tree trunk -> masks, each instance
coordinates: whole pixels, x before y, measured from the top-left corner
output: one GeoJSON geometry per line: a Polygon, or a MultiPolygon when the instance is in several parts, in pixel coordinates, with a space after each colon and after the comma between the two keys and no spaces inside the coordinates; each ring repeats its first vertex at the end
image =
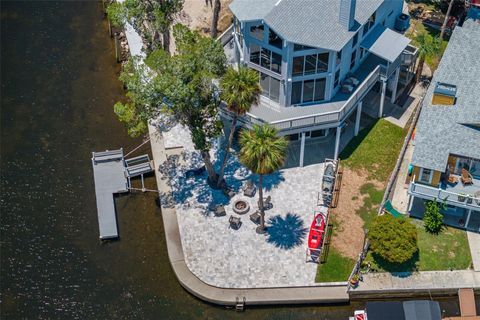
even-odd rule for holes
{"type": "Polygon", "coordinates": [[[424,65],[425,61],[425,58],[423,57],[421,57],[419,61],[419,63],[417,67],[416,76],[416,83],[418,83],[419,82],[422,75],[424,65]]]}
{"type": "Polygon", "coordinates": [[[208,174],[208,178],[211,184],[216,184],[217,180],[217,176],[214,170],[213,165],[211,160],[210,155],[208,151],[201,151],[201,155],[203,159],[205,166],[206,169],[208,174]]]}
{"type": "Polygon", "coordinates": [[[227,144],[225,148],[225,152],[221,168],[219,173],[218,184],[219,188],[224,179],[224,173],[228,159],[230,151],[230,149],[233,143],[234,133],[235,135],[235,130],[238,118],[236,114],[234,114],[231,125],[231,127],[227,144]]]}
{"type": "Polygon", "coordinates": [[[213,15],[211,30],[211,37],[215,39],[217,37],[218,31],[218,22],[221,9],[221,4],[220,0],[215,0],[214,4],[213,15]]]}
{"type": "Polygon", "coordinates": [[[265,229],[265,215],[264,210],[263,191],[263,175],[259,175],[259,200],[260,220],[260,229],[263,230],[265,229]]]}
{"type": "Polygon", "coordinates": [[[170,29],[168,28],[166,28],[162,35],[163,39],[163,49],[168,53],[170,53],[170,29]]]}
{"type": "Polygon", "coordinates": [[[443,40],[443,38],[446,26],[449,19],[450,14],[453,4],[455,0],[450,0],[450,2],[445,16],[444,21],[441,28],[440,39],[443,40]]]}

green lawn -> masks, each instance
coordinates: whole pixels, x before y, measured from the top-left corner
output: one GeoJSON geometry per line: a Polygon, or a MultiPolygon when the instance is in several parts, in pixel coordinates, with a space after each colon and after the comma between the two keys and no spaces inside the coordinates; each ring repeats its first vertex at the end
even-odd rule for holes
{"type": "Polygon", "coordinates": [[[417,226],[418,244],[419,250],[417,255],[409,261],[403,264],[392,264],[385,261],[369,252],[365,261],[371,263],[373,269],[379,272],[395,272],[416,271],[455,270],[460,270],[469,268],[471,264],[471,258],[467,236],[465,231],[449,227],[445,227],[437,236],[426,232],[422,221],[412,219],[412,222],[417,226]]]}
{"type": "Polygon", "coordinates": [[[383,182],[387,180],[394,167],[401,148],[403,144],[407,131],[383,119],[380,119],[368,127],[362,130],[357,137],[354,137],[341,153],[342,164],[352,169],[363,169],[367,171],[369,175],[368,179],[374,179],[383,182]]]}
{"type": "Polygon", "coordinates": [[[350,274],[355,264],[355,260],[343,256],[332,247],[331,246],[326,263],[320,264],[317,269],[316,282],[328,282],[347,281],[350,274]]]}
{"type": "MultiPolygon", "coordinates": [[[[347,281],[355,263],[355,260],[343,256],[336,250],[330,245],[325,263],[322,263],[318,265],[316,277],[315,282],[330,282],[347,281]]],[[[329,235],[331,239],[333,238],[335,231],[343,227],[336,222],[332,214],[332,218],[329,222],[329,224],[331,235],[329,235]]]]}
{"type": "Polygon", "coordinates": [[[384,190],[380,190],[375,188],[375,186],[371,183],[367,183],[362,185],[360,189],[360,193],[365,196],[363,206],[359,208],[356,212],[362,219],[364,222],[364,229],[370,229],[370,227],[378,213],[378,208],[383,198],[384,190]]]}

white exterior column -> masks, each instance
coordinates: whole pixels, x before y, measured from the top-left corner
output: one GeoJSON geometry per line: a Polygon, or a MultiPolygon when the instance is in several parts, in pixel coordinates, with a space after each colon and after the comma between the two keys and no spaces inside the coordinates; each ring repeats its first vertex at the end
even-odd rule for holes
{"type": "Polygon", "coordinates": [[[304,163],[304,157],[305,143],[305,139],[306,135],[305,132],[302,132],[301,135],[301,142],[300,155],[300,159],[299,166],[302,167],[303,167],[304,163]]]}
{"type": "Polygon", "coordinates": [[[338,126],[336,130],[336,136],[335,147],[334,156],[334,160],[337,160],[338,158],[340,144],[340,140],[341,130],[342,126],[338,126]]]}
{"type": "Polygon", "coordinates": [[[380,102],[379,113],[378,117],[380,118],[383,116],[384,102],[385,102],[386,90],[387,81],[385,80],[386,81],[382,81],[381,95],[380,102]]]}
{"type": "Polygon", "coordinates": [[[396,99],[397,90],[399,78],[400,70],[400,66],[396,68],[395,74],[393,80],[393,87],[391,99],[391,103],[394,103],[396,99]]]}
{"type": "Polygon", "coordinates": [[[411,195],[409,195],[407,207],[407,212],[406,212],[409,216],[413,203],[413,199],[415,198],[411,195]]]}
{"type": "Polygon", "coordinates": [[[471,215],[472,210],[470,209],[468,210],[468,214],[465,224],[465,228],[468,229],[469,219],[470,221],[471,215]]]}
{"type": "Polygon", "coordinates": [[[359,132],[360,126],[360,122],[362,109],[363,101],[360,101],[358,104],[357,108],[356,119],[355,125],[354,136],[357,136],[359,132]]]}

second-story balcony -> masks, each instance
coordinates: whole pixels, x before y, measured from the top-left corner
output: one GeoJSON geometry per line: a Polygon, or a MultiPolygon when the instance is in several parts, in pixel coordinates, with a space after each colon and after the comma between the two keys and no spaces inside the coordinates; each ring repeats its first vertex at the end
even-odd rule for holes
{"type": "Polygon", "coordinates": [[[454,185],[446,183],[442,183],[439,188],[437,188],[427,185],[415,182],[411,182],[408,191],[412,196],[427,200],[435,200],[440,202],[444,202],[448,205],[463,208],[469,210],[480,210],[480,179],[473,178],[473,184],[464,185],[459,181],[454,185]]]}

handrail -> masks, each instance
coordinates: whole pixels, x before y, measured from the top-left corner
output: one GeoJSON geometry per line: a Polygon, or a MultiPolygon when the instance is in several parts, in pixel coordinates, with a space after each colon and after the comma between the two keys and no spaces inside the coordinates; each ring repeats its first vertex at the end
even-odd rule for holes
{"type": "Polygon", "coordinates": [[[480,198],[471,195],[453,192],[438,188],[421,184],[415,182],[411,182],[410,187],[410,193],[415,193],[420,194],[434,198],[442,201],[444,200],[449,202],[467,205],[471,207],[480,207],[480,198]],[[459,198],[463,198],[463,200],[459,200],[459,198]],[[470,200],[470,202],[467,201],[470,200]]]}
{"type": "MultiPolygon", "coordinates": [[[[341,121],[345,115],[349,113],[351,110],[365,94],[373,83],[377,82],[380,72],[381,65],[378,65],[365,79],[360,86],[357,87],[357,88],[351,96],[342,107],[340,110],[320,113],[318,113],[311,115],[297,117],[271,122],[270,124],[280,129],[287,129],[295,127],[292,122],[298,122],[303,121],[304,123],[312,121],[306,124],[312,124],[323,123],[326,121],[318,121],[317,117],[318,118],[328,118],[329,122],[336,121],[341,121]],[[290,124],[286,126],[283,124],[290,124]]],[[[254,116],[250,113],[248,113],[249,116],[254,116]]]]}

